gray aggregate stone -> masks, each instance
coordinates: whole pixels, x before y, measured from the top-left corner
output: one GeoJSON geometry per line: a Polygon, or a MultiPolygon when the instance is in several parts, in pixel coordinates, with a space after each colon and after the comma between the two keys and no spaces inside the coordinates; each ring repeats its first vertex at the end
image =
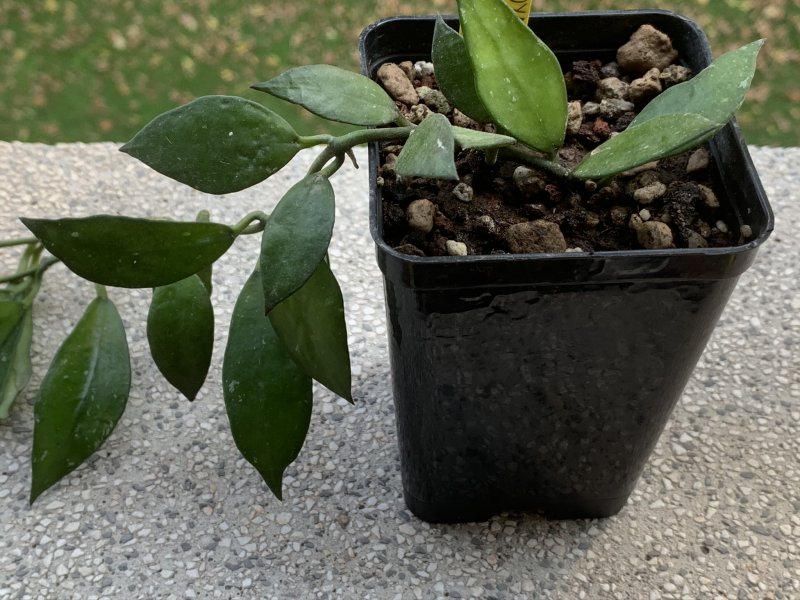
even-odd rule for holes
{"type": "MultiPolygon", "coordinates": [[[[93,296],[93,289],[57,266],[49,271],[35,308],[34,378],[0,431],[0,599],[314,599],[497,598],[501,600],[567,599],[800,598],[800,471],[796,457],[800,428],[800,281],[796,267],[800,259],[799,149],[751,148],[776,215],[776,231],[743,276],[629,502],[619,515],[605,520],[555,521],[518,513],[501,514],[484,523],[433,526],[417,520],[403,505],[389,373],[382,284],[368,230],[367,173],[344,168],[332,179],[337,195],[337,220],[329,258],[345,293],[356,402],[352,407],[318,386],[308,440],[287,474],[283,504],[275,501],[253,468],[241,459],[230,436],[220,389],[220,362],[233,300],[253,267],[259,243],[255,235],[239,241],[215,268],[213,298],[217,319],[216,348],[209,380],[193,404],[182,401],[157,372],[148,357],[144,324],[150,292],[111,289],[127,328],[135,379],[125,414],[96,459],[76,470],[29,508],[30,450],[35,391],[55,350],[93,296]]],[[[307,169],[315,154],[303,153],[283,172],[254,188],[219,199],[176,184],[118,152],[113,144],[45,145],[0,142],[0,232],[3,238],[27,235],[15,219],[20,215],[43,217],[105,213],[192,219],[200,208],[209,208],[215,222],[233,223],[255,207],[267,211],[307,169]]],[[[15,257],[2,253],[4,272],[14,267],[15,257]]],[[[366,165],[366,152],[357,150],[358,161],[366,165]]]]}

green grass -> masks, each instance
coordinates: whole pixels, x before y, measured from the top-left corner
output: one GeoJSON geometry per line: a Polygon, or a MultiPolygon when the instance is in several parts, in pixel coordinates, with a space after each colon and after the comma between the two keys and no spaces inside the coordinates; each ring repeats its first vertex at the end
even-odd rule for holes
{"type": "MultiPolygon", "coordinates": [[[[320,4],[266,0],[256,3],[228,0],[200,0],[191,3],[174,0],[0,0],[0,139],[44,142],[125,141],[156,114],[201,95],[222,93],[242,95],[279,109],[304,135],[331,129],[328,125],[247,88],[252,83],[268,79],[291,66],[326,62],[357,70],[357,39],[362,27],[381,17],[396,14],[455,13],[455,0],[421,0],[375,2],[357,0],[320,4]]],[[[750,144],[797,146],[800,142],[800,8],[792,0],[700,0],[679,2],[661,0],[658,7],[674,10],[695,19],[704,27],[717,54],[762,36],[768,38],[748,101],[739,118],[750,144]]],[[[623,1],[538,1],[534,5],[538,11],[648,7],[656,3],[623,1]]]]}

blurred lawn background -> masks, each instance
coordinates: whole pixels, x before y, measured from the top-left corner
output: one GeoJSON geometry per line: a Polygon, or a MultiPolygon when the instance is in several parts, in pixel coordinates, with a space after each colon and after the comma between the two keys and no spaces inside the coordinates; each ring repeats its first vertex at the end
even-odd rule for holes
{"type": "MultiPolygon", "coordinates": [[[[263,102],[285,115],[304,134],[324,131],[326,125],[248,88],[251,83],[265,80],[290,67],[304,64],[327,63],[358,70],[357,39],[362,28],[378,18],[393,15],[455,13],[455,0],[343,0],[327,3],[225,0],[0,0],[0,139],[50,143],[80,141],[125,141],[156,114],[201,95],[220,93],[242,95],[263,102]]],[[[716,55],[758,38],[768,38],[746,106],[738,115],[749,144],[784,146],[800,146],[800,5],[794,0],[663,0],[656,2],[621,0],[533,0],[537,11],[660,7],[682,13],[698,22],[707,32],[716,55]]]]}

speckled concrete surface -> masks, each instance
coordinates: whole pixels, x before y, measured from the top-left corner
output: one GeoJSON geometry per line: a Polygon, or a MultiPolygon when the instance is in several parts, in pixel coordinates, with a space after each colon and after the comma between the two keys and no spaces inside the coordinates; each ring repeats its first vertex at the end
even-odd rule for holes
{"type": "MultiPolygon", "coordinates": [[[[330,258],[345,291],[354,368],[355,407],[318,390],[309,438],[298,461],[288,470],[283,503],[275,502],[256,473],[238,454],[230,437],[219,386],[222,345],[233,300],[255,260],[256,239],[239,242],[216,268],[214,297],[218,321],[218,343],[209,382],[193,404],[184,401],[159,377],[147,354],[144,326],[148,293],[111,290],[128,327],[134,373],[133,392],[120,424],[98,455],[28,507],[33,394],[53,352],[94,292],[59,266],[50,271],[35,310],[34,381],[7,421],[0,425],[0,599],[303,598],[398,598],[597,599],[800,598],[800,312],[800,174],[800,149],[752,149],[776,214],[777,230],[740,283],[658,447],[626,508],[616,517],[601,521],[550,522],[535,516],[504,514],[485,523],[435,527],[416,520],[403,506],[389,382],[381,282],[367,228],[366,177],[364,171],[343,170],[333,181],[338,194],[337,225],[330,258]]],[[[145,169],[107,144],[49,146],[0,143],[0,236],[24,234],[14,216],[84,215],[101,212],[193,218],[198,209],[211,208],[213,219],[232,223],[254,207],[269,209],[310,161],[304,154],[285,173],[254,189],[227,198],[205,197],[145,169]]]]}

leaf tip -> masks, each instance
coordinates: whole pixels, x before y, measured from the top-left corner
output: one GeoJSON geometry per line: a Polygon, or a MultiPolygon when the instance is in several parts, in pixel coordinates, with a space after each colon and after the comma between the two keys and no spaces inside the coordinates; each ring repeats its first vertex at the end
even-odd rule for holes
{"type": "Polygon", "coordinates": [[[282,483],[283,469],[269,473],[261,473],[263,479],[272,493],[278,501],[283,501],[282,488],[282,483]]]}

